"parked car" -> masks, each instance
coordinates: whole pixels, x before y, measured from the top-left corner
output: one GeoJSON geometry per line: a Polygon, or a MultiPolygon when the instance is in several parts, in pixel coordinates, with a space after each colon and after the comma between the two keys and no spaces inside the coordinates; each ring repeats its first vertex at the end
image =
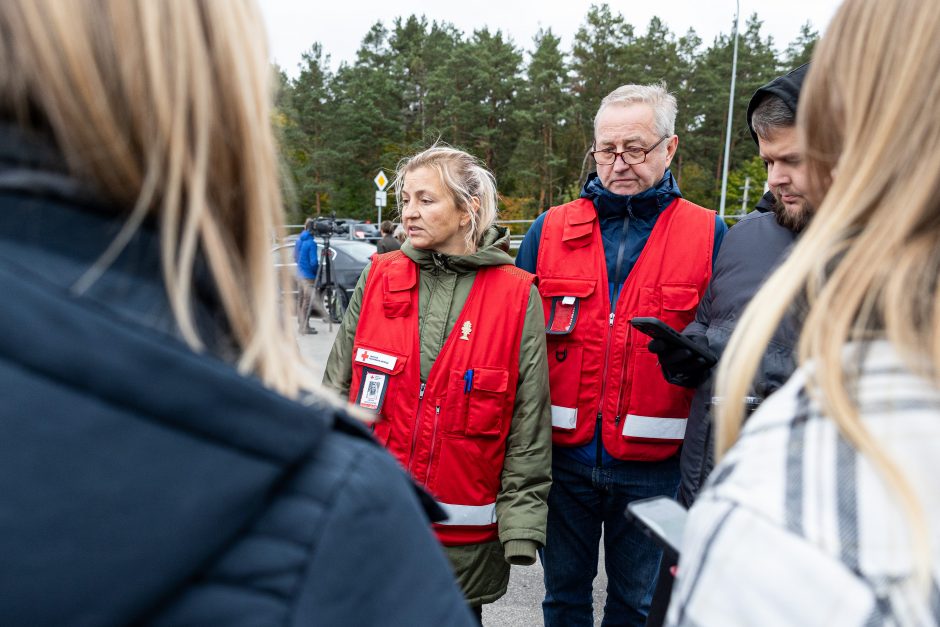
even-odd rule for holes
{"type": "MultiPolygon", "coordinates": [[[[334,235],[330,240],[329,254],[330,258],[329,270],[327,271],[325,237],[317,237],[320,257],[317,282],[318,296],[335,323],[341,320],[362,271],[376,251],[375,246],[363,241],[350,240],[334,235]]],[[[300,293],[296,278],[297,273],[294,249],[297,237],[292,235],[276,245],[272,249],[275,267],[280,271],[288,274],[290,288],[282,293],[282,299],[295,308],[300,293]]]]}
{"type": "Polygon", "coordinates": [[[367,222],[355,222],[350,224],[348,228],[350,239],[363,240],[374,244],[381,239],[381,234],[378,225],[367,222]]]}

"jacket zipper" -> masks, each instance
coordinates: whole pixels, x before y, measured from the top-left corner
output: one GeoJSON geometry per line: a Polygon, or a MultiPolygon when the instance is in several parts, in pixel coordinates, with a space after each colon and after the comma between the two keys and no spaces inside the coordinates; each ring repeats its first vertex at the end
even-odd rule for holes
{"type": "Polygon", "coordinates": [[[410,475],[411,473],[414,462],[414,457],[419,429],[424,396],[426,387],[426,383],[421,383],[419,390],[419,402],[415,419],[415,424],[413,430],[412,440],[409,458],[409,462],[408,469],[410,475]]]}
{"type": "Polygon", "coordinates": [[[602,384],[600,400],[597,416],[597,426],[595,427],[597,435],[596,464],[601,467],[603,458],[603,431],[602,424],[603,408],[606,396],[610,341],[615,318],[615,308],[619,298],[618,281],[620,276],[626,244],[627,233],[630,220],[630,206],[628,203],[627,213],[624,218],[614,275],[614,290],[609,317],[609,322],[604,347],[604,364],[602,376],[602,384]]]}
{"type": "Polygon", "coordinates": [[[439,422],[440,410],[440,405],[436,403],[435,412],[429,456],[428,462],[428,466],[424,482],[424,485],[428,485],[430,480],[430,473],[433,460],[436,437],[439,422]]]}

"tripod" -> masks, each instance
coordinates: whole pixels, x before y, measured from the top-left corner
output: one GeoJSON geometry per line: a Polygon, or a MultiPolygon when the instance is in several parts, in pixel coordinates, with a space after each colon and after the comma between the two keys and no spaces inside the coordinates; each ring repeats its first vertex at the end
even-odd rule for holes
{"type": "Polygon", "coordinates": [[[332,332],[336,294],[336,288],[333,278],[332,258],[330,242],[335,224],[335,214],[331,219],[329,228],[323,236],[324,242],[321,254],[321,268],[317,275],[316,295],[324,306],[328,323],[328,330],[332,332]]]}

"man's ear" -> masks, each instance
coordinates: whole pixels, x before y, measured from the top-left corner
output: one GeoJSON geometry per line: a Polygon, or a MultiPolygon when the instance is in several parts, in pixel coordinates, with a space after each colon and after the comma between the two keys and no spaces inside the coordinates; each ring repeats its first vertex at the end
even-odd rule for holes
{"type": "Polygon", "coordinates": [[[675,155],[679,144],[679,139],[677,135],[673,135],[669,140],[666,145],[667,150],[667,154],[666,167],[668,168],[671,164],[671,162],[675,155]]]}

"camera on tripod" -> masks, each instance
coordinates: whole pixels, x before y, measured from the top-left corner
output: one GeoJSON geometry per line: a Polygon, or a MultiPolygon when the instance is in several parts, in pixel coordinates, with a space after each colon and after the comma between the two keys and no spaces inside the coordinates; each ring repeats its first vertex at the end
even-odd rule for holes
{"type": "Polygon", "coordinates": [[[317,217],[314,223],[315,235],[326,237],[331,237],[339,232],[339,225],[334,217],[317,217]]]}

